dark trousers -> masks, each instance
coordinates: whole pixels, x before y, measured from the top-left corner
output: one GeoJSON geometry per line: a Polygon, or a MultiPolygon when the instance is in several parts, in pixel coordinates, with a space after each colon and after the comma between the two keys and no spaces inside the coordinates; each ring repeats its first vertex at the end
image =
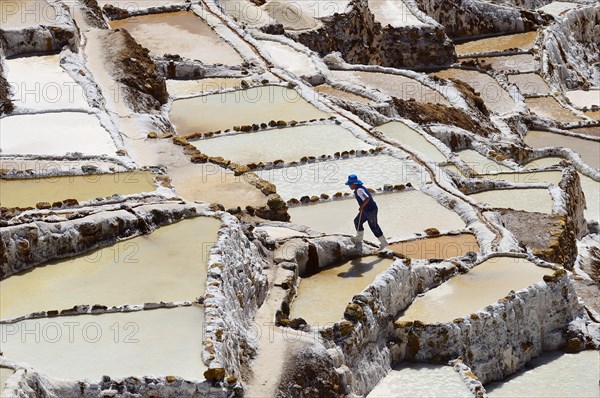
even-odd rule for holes
{"type": "Polygon", "coordinates": [[[382,237],[383,233],[378,223],[377,219],[378,209],[375,209],[371,211],[363,211],[361,216],[360,212],[355,218],[354,221],[355,228],[359,231],[364,231],[363,224],[366,222],[368,222],[370,228],[373,233],[377,238],[382,237]]]}

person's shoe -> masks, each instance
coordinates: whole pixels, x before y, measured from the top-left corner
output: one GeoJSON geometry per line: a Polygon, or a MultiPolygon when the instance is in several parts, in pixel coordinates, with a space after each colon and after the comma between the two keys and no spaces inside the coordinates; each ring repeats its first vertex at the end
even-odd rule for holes
{"type": "Polygon", "coordinates": [[[362,243],[364,235],[364,230],[362,231],[357,231],[357,233],[355,237],[353,239],[356,245],[362,243]]]}
{"type": "Polygon", "coordinates": [[[379,249],[382,250],[388,246],[388,243],[384,236],[382,236],[378,238],[380,242],[380,244],[379,249]]]}

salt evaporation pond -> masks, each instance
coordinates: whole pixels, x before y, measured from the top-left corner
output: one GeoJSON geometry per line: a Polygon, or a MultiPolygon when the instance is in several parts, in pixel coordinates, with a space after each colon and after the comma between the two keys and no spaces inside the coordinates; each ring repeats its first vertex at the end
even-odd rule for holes
{"type": "MultiPolygon", "coordinates": [[[[441,205],[431,197],[418,190],[411,190],[395,193],[375,195],[375,199],[379,207],[378,219],[385,236],[389,238],[410,236],[416,233],[422,233],[426,229],[433,227],[443,230],[457,230],[465,228],[465,224],[457,214],[441,205]]],[[[343,200],[338,200],[316,204],[293,207],[289,209],[292,222],[307,226],[316,231],[332,234],[339,233],[354,235],[356,233],[353,222],[354,217],[358,214],[358,206],[354,197],[343,200]]],[[[365,222],[365,239],[376,240],[365,222]]]]}
{"type": "Polygon", "coordinates": [[[171,96],[178,97],[195,95],[210,92],[220,91],[226,89],[237,89],[241,88],[242,79],[238,78],[205,78],[207,79],[189,80],[176,80],[170,79],[166,80],[167,90],[171,96]]]}
{"type": "Polygon", "coordinates": [[[295,90],[280,86],[268,85],[224,93],[214,94],[184,99],[175,100],[170,111],[170,119],[179,134],[187,134],[214,131],[230,128],[241,125],[250,125],[254,123],[267,123],[272,120],[303,121],[329,117],[329,114],[318,109],[303,98],[295,90]],[[226,119],[222,115],[227,115],[226,119]]]}
{"type": "Polygon", "coordinates": [[[552,198],[547,188],[520,188],[518,189],[498,189],[481,192],[469,195],[471,197],[481,204],[486,204],[493,208],[502,208],[551,214],[552,210],[552,198]]]}
{"type": "Polygon", "coordinates": [[[344,100],[348,100],[368,105],[373,104],[373,101],[370,99],[356,94],[333,87],[327,84],[323,84],[314,88],[317,92],[328,95],[334,96],[344,100]]]}
{"type": "Polygon", "coordinates": [[[547,96],[545,97],[536,97],[526,98],[525,102],[529,109],[538,116],[554,120],[560,122],[575,122],[583,119],[562,106],[554,97],[547,96]]]}
{"type": "MultiPolygon", "coordinates": [[[[584,127],[571,129],[567,130],[572,133],[587,136],[600,137],[600,126],[596,127],[584,127]]],[[[600,116],[600,112],[598,112],[599,114],[600,116]]]]}
{"type": "Polygon", "coordinates": [[[101,125],[96,116],[87,113],[69,112],[34,114],[9,116],[2,119],[2,133],[0,143],[0,149],[3,154],[61,155],[71,152],[78,152],[88,155],[114,155],[117,149],[110,135],[101,125]]]}
{"type": "Polygon", "coordinates": [[[212,156],[220,156],[240,164],[246,164],[279,160],[288,161],[298,161],[304,156],[332,155],[336,152],[347,150],[367,150],[373,147],[356,137],[349,131],[335,124],[318,124],[246,133],[242,133],[194,141],[190,142],[203,153],[212,156]]]}
{"type": "Polygon", "coordinates": [[[3,392],[4,390],[6,385],[6,381],[15,373],[14,370],[0,367],[0,397],[4,397],[3,392]]]}
{"type": "Polygon", "coordinates": [[[485,174],[478,176],[485,179],[494,180],[502,180],[517,183],[548,183],[558,185],[562,177],[562,171],[558,170],[553,171],[527,172],[511,173],[485,174]]]}
{"type": "Polygon", "coordinates": [[[506,172],[515,171],[510,168],[493,160],[486,157],[475,150],[468,149],[466,150],[457,151],[460,157],[467,166],[468,166],[474,171],[479,174],[484,174],[500,172],[506,172]]]}
{"type": "Polygon", "coordinates": [[[560,157],[554,157],[550,156],[552,157],[545,157],[534,160],[524,165],[524,167],[529,169],[540,168],[551,167],[559,165],[561,162],[565,160],[564,158],[560,157]]]}
{"type": "Polygon", "coordinates": [[[299,285],[297,296],[291,304],[290,318],[303,318],[312,326],[322,327],[327,324],[331,325],[340,320],[343,316],[345,308],[355,295],[359,293],[372,283],[376,276],[391,266],[394,260],[373,256],[356,258],[341,265],[325,269],[314,275],[302,278],[299,285]]]}
{"type": "Polygon", "coordinates": [[[417,80],[401,75],[387,74],[374,72],[354,71],[338,71],[331,71],[334,80],[339,81],[345,81],[377,90],[387,95],[406,100],[413,98],[418,101],[426,103],[428,102],[442,104],[450,106],[450,102],[439,92],[426,86],[417,80]]]}
{"type": "Polygon", "coordinates": [[[46,110],[84,108],[89,107],[82,87],[74,81],[60,65],[60,55],[49,55],[47,56],[33,56],[10,59],[5,61],[8,73],[6,77],[11,86],[12,94],[12,100],[15,106],[35,110],[46,110]]]}
{"type": "Polygon", "coordinates": [[[542,11],[555,17],[555,18],[559,18],[563,16],[569,11],[573,9],[582,6],[576,3],[558,1],[554,1],[541,7],[536,10],[538,11],[542,11]]]}
{"type": "Polygon", "coordinates": [[[465,274],[458,275],[437,287],[416,298],[410,306],[402,313],[398,319],[408,321],[418,320],[427,324],[442,322],[450,322],[454,319],[464,317],[498,301],[505,296],[512,290],[517,291],[528,287],[542,280],[543,276],[552,273],[551,269],[539,267],[525,259],[506,257],[496,257],[485,261],[473,268],[465,274]]]}
{"type": "Polygon", "coordinates": [[[478,60],[483,66],[487,65],[491,65],[492,69],[507,72],[511,71],[526,72],[533,72],[536,67],[536,62],[533,55],[529,54],[519,54],[517,55],[513,55],[492,57],[470,58],[461,59],[462,62],[466,62],[470,60],[478,60]]]}
{"type": "Polygon", "coordinates": [[[535,73],[525,73],[523,74],[509,75],[507,76],[510,83],[512,83],[516,85],[523,96],[543,95],[547,95],[551,94],[551,89],[541,76],[535,73]]]}
{"type": "Polygon", "coordinates": [[[307,233],[297,231],[293,229],[284,227],[268,226],[259,226],[252,231],[255,233],[260,232],[264,232],[268,234],[271,239],[278,240],[282,240],[294,237],[307,236],[307,233]]]}
{"type": "Polygon", "coordinates": [[[408,258],[423,259],[443,259],[463,256],[468,252],[478,252],[480,248],[476,236],[472,234],[464,233],[465,234],[447,235],[407,241],[392,244],[387,248],[408,258]]]}
{"type": "Polygon", "coordinates": [[[547,352],[529,362],[526,367],[504,381],[491,383],[485,386],[489,398],[538,397],[562,397],[581,398],[600,397],[599,377],[600,373],[600,351],[587,350],[574,354],[568,354],[560,352],[547,352]]]}
{"type": "Polygon", "coordinates": [[[368,3],[369,10],[374,14],[375,21],[381,23],[382,27],[386,27],[388,25],[394,27],[415,26],[413,27],[425,26],[425,23],[418,19],[402,0],[397,1],[391,0],[369,0],[368,3]]]}
{"type": "Polygon", "coordinates": [[[579,108],[590,108],[594,105],[600,107],[600,89],[591,89],[589,90],[578,90],[566,91],[565,95],[572,103],[575,106],[579,108]]]}
{"type": "Polygon", "coordinates": [[[600,111],[585,111],[584,113],[585,115],[593,120],[600,120],[600,111]]]}
{"type": "Polygon", "coordinates": [[[481,98],[483,99],[487,108],[496,113],[501,114],[512,112],[516,110],[515,102],[508,92],[502,88],[496,80],[490,75],[476,71],[451,68],[433,74],[440,78],[447,79],[454,78],[462,81],[471,87],[475,92],[480,93],[481,98]]]}
{"type": "Polygon", "coordinates": [[[148,172],[135,171],[122,173],[93,175],[68,176],[28,179],[0,179],[0,204],[5,207],[33,207],[40,202],[46,202],[51,203],[68,199],[75,199],[81,201],[108,197],[114,194],[123,195],[155,191],[156,187],[153,182],[153,175],[148,172]]]}
{"type": "Polygon", "coordinates": [[[321,25],[318,19],[327,17],[337,13],[343,13],[346,9],[350,0],[314,1],[307,0],[303,1],[283,0],[276,0],[274,1],[269,1],[261,7],[263,11],[267,12],[271,19],[282,24],[285,30],[303,30],[315,28],[321,25]]]}
{"type": "Polygon", "coordinates": [[[98,383],[105,374],[113,378],[174,375],[190,380],[204,380],[203,374],[206,369],[201,357],[204,326],[204,310],[200,306],[170,308],[134,312],[35,319],[0,325],[0,331],[4,339],[2,347],[4,355],[14,361],[26,363],[54,378],[78,380],[86,379],[98,383]],[[26,334],[26,330],[40,332],[26,334]]]}
{"type": "Polygon", "coordinates": [[[483,53],[505,51],[511,49],[527,50],[532,49],[537,35],[536,31],[493,37],[475,40],[456,45],[456,52],[458,56],[462,55],[478,53],[483,53]]]}
{"type": "Polygon", "coordinates": [[[278,194],[285,200],[323,194],[332,195],[338,192],[350,192],[349,188],[344,184],[347,180],[347,176],[351,174],[357,174],[367,187],[373,189],[381,188],[387,184],[405,184],[409,182],[414,186],[418,187],[430,180],[428,173],[414,162],[403,160],[387,155],[377,155],[375,156],[363,156],[346,159],[304,164],[299,166],[293,166],[255,172],[262,178],[267,180],[276,185],[278,194]]]}
{"type": "Polygon", "coordinates": [[[367,396],[367,398],[412,398],[416,397],[423,398],[446,398],[450,397],[457,398],[461,397],[466,398],[471,398],[473,395],[461,378],[460,374],[454,370],[452,366],[445,366],[421,363],[402,363],[391,370],[375,387],[367,396]]]}
{"type": "Polygon", "coordinates": [[[113,306],[113,305],[154,303],[176,301],[193,301],[204,294],[208,256],[215,241],[220,224],[219,220],[207,217],[198,217],[159,228],[149,235],[140,236],[73,258],[56,261],[12,276],[0,282],[0,319],[8,319],[43,310],[64,310],[80,304],[113,306]]]}
{"type": "Polygon", "coordinates": [[[593,168],[600,169],[600,142],[581,138],[552,133],[550,132],[532,130],[528,132],[524,139],[525,143],[532,148],[561,147],[569,148],[580,155],[583,161],[593,168]]]}
{"type": "Polygon", "coordinates": [[[60,7],[51,5],[46,0],[31,0],[9,1],[2,0],[0,8],[0,24],[3,30],[8,29],[18,29],[40,25],[54,25],[66,21],[67,19],[60,7]]]}
{"type": "Polygon", "coordinates": [[[596,181],[589,177],[579,173],[580,177],[580,181],[582,189],[586,198],[586,210],[584,211],[584,215],[587,220],[591,220],[600,221],[600,182],[596,181]]]}
{"type": "Polygon", "coordinates": [[[243,62],[241,56],[226,42],[217,34],[211,28],[205,21],[192,12],[184,11],[137,16],[124,19],[110,21],[111,29],[125,28],[139,44],[149,49],[152,55],[159,56],[166,54],[176,54],[189,59],[196,59],[208,64],[218,64],[237,65],[243,62]]]}
{"type": "Polygon", "coordinates": [[[290,46],[278,42],[267,40],[263,40],[259,42],[261,47],[268,52],[276,66],[293,73],[298,76],[305,75],[312,75],[318,73],[318,71],[311,60],[310,57],[305,54],[295,50],[290,46]]]}
{"type": "Polygon", "coordinates": [[[381,131],[384,135],[393,139],[404,145],[405,144],[409,147],[421,153],[426,158],[434,162],[439,163],[445,162],[446,158],[442,152],[422,135],[402,122],[393,121],[376,127],[376,130],[381,131]]]}

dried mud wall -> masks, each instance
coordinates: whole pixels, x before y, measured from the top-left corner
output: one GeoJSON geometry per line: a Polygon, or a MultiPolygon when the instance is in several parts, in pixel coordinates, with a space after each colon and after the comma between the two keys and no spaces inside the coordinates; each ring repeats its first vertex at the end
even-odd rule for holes
{"type": "Polygon", "coordinates": [[[447,37],[443,27],[438,25],[428,25],[417,27],[411,26],[394,28],[389,25],[385,27],[378,23],[369,9],[367,0],[355,0],[350,4],[348,13],[338,14],[322,19],[323,27],[305,32],[287,32],[286,35],[303,44],[323,56],[331,52],[340,52],[345,61],[352,64],[374,64],[385,66],[414,68],[418,69],[449,65],[455,61],[456,57],[453,44],[447,37]]]}

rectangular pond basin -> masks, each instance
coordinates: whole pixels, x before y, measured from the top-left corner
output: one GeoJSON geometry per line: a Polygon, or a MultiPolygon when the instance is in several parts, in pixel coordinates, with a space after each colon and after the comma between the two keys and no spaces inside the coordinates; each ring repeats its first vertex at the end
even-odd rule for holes
{"type": "Polygon", "coordinates": [[[355,295],[359,293],[371,284],[377,275],[384,271],[392,265],[394,260],[371,256],[354,259],[338,266],[325,269],[314,275],[302,278],[299,285],[297,296],[291,304],[290,318],[303,318],[311,326],[321,326],[339,321],[343,316],[345,308],[355,295]]]}
{"type": "Polygon", "coordinates": [[[60,55],[49,55],[47,56],[33,56],[10,59],[5,61],[7,69],[7,80],[11,86],[13,103],[18,107],[39,110],[85,108],[89,107],[82,87],[74,81],[60,65],[60,55]]]}
{"type": "Polygon", "coordinates": [[[475,92],[479,93],[485,104],[488,109],[496,113],[501,114],[509,113],[516,110],[515,102],[508,92],[500,86],[498,82],[490,75],[476,71],[451,68],[433,74],[440,78],[447,79],[454,78],[462,81],[471,87],[475,92]]]}
{"type": "Polygon", "coordinates": [[[54,6],[43,0],[31,0],[9,1],[2,0],[0,3],[0,26],[4,29],[20,29],[40,25],[55,25],[58,23],[66,21],[66,16],[59,6],[54,6]]]}
{"type": "Polygon", "coordinates": [[[600,120],[600,111],[585,111],[584,114],[593,120],[600,120]]]}
{"type": "Polygon", "coordinates": [[[535,73],[522,73],[524,74],[509,75],[507,76],[510,83],[512,83],[516,85],[523,96],[544,95],[551,95],[551,89],[541,76],[535,73]]]}
{"type": "Polygon", "coordinates": [[[146,375],[166,376],[171,375],[193,380],[203,381],[206,368],[201,357],[204,326],[204,310],[200,306],[170,308],[134,312],[47,318],[22,321],[17,323],[0,325],[0,330],[4,339],[3,346],[4,356],[14,361],[26,363],[53,378],[100,381],[103,375],[108,375],[112,378],[122,378],[131,376],[142,377],[146,375]]]}
{"type": "MultiPolygon", "coordinates": [[[[269,0],[260,8],[267,13],[271,20],[281,23],[285,30],[303,30],[316,28],[321,25],[319,19],[327,17],[337,13],[344,13],[350,0],[334,0],[330,1],[308,0],[303,1],[283,0],[269,0]]],[[[254,14],[250,14],[251,19],[255,19],[258,17],[253,17],[254,14]]],[[[251,9],[249,12],[255,12],[251,9]]]]}
{"type": "Polygon", "coordinates": [[[243,59],[232,47],[213,31],[211,27],[203,20],[192,12],[184,11],[166,13],[152,14],[132,17],[120,20],[114,20],[109,23],[112,29],[124,28],[134,37],[137,42],[150,50],[151,55],[160,56],[167,54],[176,54],[189,59],[195,59],[207,64],[216,64],[237,65],[242,63],[243,59]]]}
{"type": "Polygon", "coordinates": [[[78,152],[88,155],[100,155],[104,154],[114,156],[117,149],[110,135],[101,125],[97,117],[86,113],[70,112],[35,114],[9,116],[2,119],[2,134],[0,138],[0,147],[3,154],[61,155],[71,152],[78,152]]]}
{"type": "Polygon", "coordinates": [[[237,89],[241,88],[241,83],[242,79],[236,78],[206,78],[208,79],[186,80],[176,80],[170,79],[166,80],[167,90],[171,96],[177,97],[184,96],[188,96],[200,94],[207,92],[213,92],[233,88],[237,89]]]}
{"type": "Polygon", "coordinates": [[[367,396],[367,398],[412,398],[417,397],[446,398],[450,397],[457,398],[469,398],[474,397],[458,373],[450,366],[446,366],[421,363],[402,363],[391,370],[375,387],[367,396]]]}
{"type": "Polygon", "coordinates": [[[242,125],[250,125],[254,123],[267,123],[272,120],[297,121],[304,121],[329,117],[329,114],[318,109],[303,98],[295,90],[280,86],[271,86],[250,87],[249,89],[177,100],[173,102],[170,112],[170,119],[180,135],[221,130],[242,125]]]}
{"type": "Polygon", "coordinates": [[[537,212],[550,214],[552,211],[552,198],[547,188],[519,188],[517,189],[503,189],[491,190],[472,194],[469,196],[481,203],[487,204],[493,208],[503,208],[533,212],[537,212]]]}
{"type": "Polygon", "coordinates": [[[450,106],[450,102],[439,92],[428,87],[414,79],[400,75],[388,74],[375,72],[353,71],[332,71],[333,79],[340,82],[345,81],[380,91],[385,94],[402,99],[407,100],[413,98],[419,102],[428,103],[426,102],[442,104],[450,106]]]}
{"type": "Polygon", "coordinates": [[[596,397],[600,396],[600,352],[593,350],[588,350],[573,354],[568,354],[560,352],[547,352],[529,362],[526,367],[507,379],[499,382],[488,383],[485,387],[490,398],[535,397],[541,396],[550,397],[562,397],[583,398],[596,397]]]}
{"type": "Polygon", "coordinates": [[[547,157],[540,158],[532,161],[531,161],[524,165],[525,168],[533,169],[534,168],[542,168],[556,166],[560,164],[565,159],[561,157],[551,156],[547,157]]]}
{"type": "Polygon", "coordinates": [[[450,322],[454,319],[464,317],[498,301],[505,296],[512,290],[517,291],[528,287],[542,280],[543,276],[552,273],[551,269],[539,267],[525,259],[506,257],[497,257],[488,260],[472,268],[469,272],[454,277],[437,287],[416,298],[410,306],[399,316],[399,320],[411,321],[418,320],[427,324],[442,322],[450,322]]]}
{"type": "Polygon", "coordinates": [[[441,163],[446,161],[446,157],[435,145],[430,142],[420,133],[401,122],[394,121],[376,127],[376,130],[381,131],[387,137],[391,138],[408,147],[420,153],[425,158],[437,163],[441,163]]]}
{"type": "Polygon", "coordinates": [[[547,96],[545,97],[538,97],[526,98],[525,102],[531,112],[539,116],[561,122],[575,122],[583,120],[583,119],[562,106],[560,104],[554,97],[547,96]]]}
{"type": "Polygon", "coordinates": [[[54,177],[30,179],[0,179],[0,205],[4,207],[34,207],[39,202],[46,202],[51,203],[68,199],[74,199],[81,201],[108,197],[114,194],[125,195],[146,192],[153,192],[156,188],[153,182],[153,176],[150,172],[135,171],[130,172],[110,174],[54,177]]]}
{"type": "Polygon", "coordinates": [[[210,156],[220,156],[240,164],[244,164],[264,162],[271,162],[276,160],[291,161],[298,161],[304,156],[332,155],[336,152],[355,150],[367,150],[373,147],[356,137],[349,131],[335,124],[316,124],[310,125],[246,133],[235,134],[226,136],[190,141],[195,146],[202,152],[210,156]]]}
{"type": "Polygon", "coordinates": [[[567,130],[572,133],[581,135],[586,136],[600,137],[600,126],[596,127],[584,127],[571,129],[567,130]]]}
{"type": "Polygon", "coordinates": [[[402,160],[388,155],[377,155],[375,156],[366,156],[312,163],[256,172],[260,177],[267,180],[276,185],[278,194],[285,200],[323,194],[333,195],[337,192],[350,192],[349,188],[344,184],[347,180],[347,176],[351,174],[357,174],[367,187],[373,189],[381,188],[387,184],[395,185],[410,182],[413,186],[418,187],[430,180],[429,174],[415,163],[411,161],[402,160]]]}
{"type": "MultiPolygon", "coordinates": [[[[395,193],[375,195],[375,200],[379,209],[378,216],[379,224],[387,238],[409,236],[415,233],[422,233],[426,229],[433,227],[443,230],[455,230],[464,228],[465,224],[457,214],[441,205],[431,197],[418,190],[411,190],[395,193]]],[[[343,200],[339,200],[310,205],[299,206],[290,208],[291,221],[296,224],[305,225],[316,231],[327,233],[341,233],[354,235],[356,233],[353,222],[354,217],[358,214],[358,206],[354,197],[343,200]]],[[[376,241],[367,223],[364,223],[365,238],[376,241]]]]}
{"type": "Polygon", "coordinates": [[[529,172],[510,173],[490,174],[480,175],[481,178],[493,180],[502,180],[517,183],[548,183],[558,185],[562,177],[562,171],[558,170],[551,171],[529,172]]]}
{"type": "Polygon", "coordinates": [[[470,60],[478,60],[482,66],[491,65],[492,69],[499,71],[503,71],[508,72],[513,71],[517,71],[522,73],[527,72],[533,72],[536,68],[536,62],[533,55],[529,54],[517,54],[519,55],[514,55],[491,57],[469,58],[461,59],[461,61],[466,62],[470,60]]]}
{"type": "Polygon", "coordinates": [[[474,171],[479,174],[484,174],[500,172],[508,172],[515,171],[510,168],[491,159],[486,157],[475,150],[468,149],[466,150],[457,151],[460,157],[463,161],[468,166],[474,171]]]}
{"type": "Polygon", "coordinates": [[[512,49],[528,50],[532,49],[537,35],[536,31],[493,37],[469,41],[456,45],[456,52],[458,56],[462,55],[478,53],[483,53],[504,51],[512,49]]]}
{"type": "Polygon", "coordinates": [[[528,132],[524,139],[526,144],[533,148],[558,147],[562,147],[569,148],[580,155],[583,161],[591,167],[593,168],[600,169],[600,142],[576,137],[569,136],[543,131],[537,131],[533,130],[528,132]]]}
{"type": "Polygon", "coordinates": [[[582,189],[586,198],[586,205],[587,209],[584,211],[584,215],[587,220],[591,220],[600,221],[600,182],[596,181],[589,177],[580,173],[580,181],[582,189]]]}
{"type": "Polygon", "coordinates": [[[456,235],[447,235],[420,239],[401,242],[389,245],[389,249],[410,258],[419,259],[443,259],[463,256],[468,252],[473,252],[478,253],[480,248],[476,236],[472,234],[465,233],[456,235]]]}
{"type": "Polygon", "coordinates": [[[426,25],[421,20],[416,17],[403,1],[385,0],[370,0],[368,3],[369,10],[373,13],[376,22],[380,22],[383,28],[389,25],[393,27],[399,27],[412,26],[417,27],[426,25]]]}
{"type": "Polygon", "coordinates": [[[600,107],[600,89],[591,89],[589,90],[572,90],[565,93],[566,96],[571,102],[575,107],[582,108],[590,108],[594,106],[600,107]]]}
{"type": "Polygon", "coordinates": [[[55,261],[12,276],[0,282],[0,319],[10,319],[43,310],[64,310],[80,304],[112,306],[116,305],[154,303],[174,301],[193,301],[204,294],[208,258],[211,249],[217,238],[220,221],[209,217],[198,217],[159,228],[151,234],[137,237],[72,258],[55,261]]]}
{"type": "Polygon", "coordinates": [[[310,57],[305,54],[295,50],[290,46],[278,42],[267,40],[259,40],[260,47],[268,52],[276,66],[280,68],[291,72],[298,76],[307,75],[313,75],[319,72],[318,71],[311,60],[310,57]]]}
{"type": "Polygon", "coordinates": [[[352,93],[333,87],[327,84],[323,84],[313,88],[319,93],[320,93],[332,96],[337,97],[344,100],[348,100],[368,105],[372,105],[373,101],[368,98],[352,93]]]}

